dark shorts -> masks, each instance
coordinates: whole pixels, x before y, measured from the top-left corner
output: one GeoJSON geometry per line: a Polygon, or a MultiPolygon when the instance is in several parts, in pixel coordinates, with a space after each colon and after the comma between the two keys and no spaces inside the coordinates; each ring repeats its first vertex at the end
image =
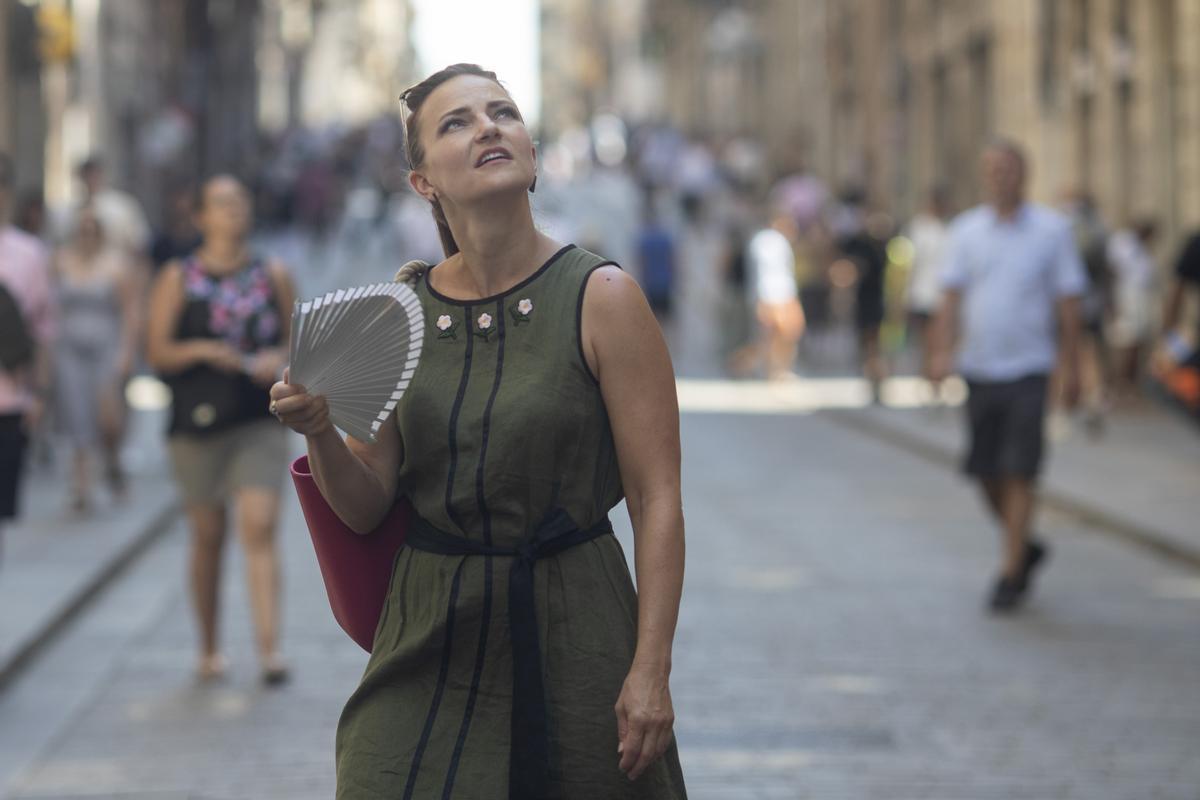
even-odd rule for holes
{"type": "Polygon", "coordinates": [[[1033,375],[1011,381],[995,382],[968,381],[969,393],[967,404],[970,444],[964,467],[965,473],[978,478],[1018,477],[1032,479],[1039,474],[1043,453],[1043,432],[1047,391],[1047,375],[1033,375]]]}
{"type": "Polygon", "coordinates": [[[22,428],[22,418],[19,414],[0,415],[0,520],[12,519],[17,515],[20,480],[23,469],[27,438],[22,428]]]}

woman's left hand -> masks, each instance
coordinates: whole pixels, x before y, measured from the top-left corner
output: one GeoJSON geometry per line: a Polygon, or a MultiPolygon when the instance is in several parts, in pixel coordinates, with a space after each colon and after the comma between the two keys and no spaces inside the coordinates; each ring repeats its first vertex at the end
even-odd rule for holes
{"type": "Polygon", "coordinates": [[[666,752],[673,738],[674,711],[669,688],[669,671],[656,666],[646,666],[635,663],[628,674],[615,707],[618,724],[620,768],[631,781],[636,780],[643,772],[666,752]]]}

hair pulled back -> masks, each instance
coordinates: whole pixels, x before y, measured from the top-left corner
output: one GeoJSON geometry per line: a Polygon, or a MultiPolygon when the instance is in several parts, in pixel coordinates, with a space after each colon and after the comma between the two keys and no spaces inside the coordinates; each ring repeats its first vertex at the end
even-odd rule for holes
{"type": "MultiPolygon", "coordinates": [[[[439,86],[456,77],[470,75],[488,79],[503,87],[495,73],[484,69],[477,64],[457,63],[434,73],[402,93],[399,100],[410,110],[405,123],[405,146],[409,169],[419,169],[424,163],[425,154],[420,140],[419,129],[420,110],[426,100],[439,86]]],[[[435,198],[432,202],[432,211],[444,252],[447,257],[460,252],[439,201],[435,198]]]]}

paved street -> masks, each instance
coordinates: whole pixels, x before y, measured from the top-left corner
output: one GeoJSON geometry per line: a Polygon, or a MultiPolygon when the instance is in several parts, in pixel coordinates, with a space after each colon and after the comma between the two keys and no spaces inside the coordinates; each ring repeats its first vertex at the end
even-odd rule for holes
{"type": "MultiPolygon", "coordinates": [[[[948,471],[815,415],[685,414],[688,575],[673,677],[679,739],[691,797],[701,800],[753,798],[1088,798],[1200,798],[1200,576],[1050,515],[1040,525],[1055,546],[1054,558],[1027,613],[1013,620],[991,620],[980,609],[990,579],[995,540],[966,485],[948,471]]],[[[331,620],[303,524],[293,506],[283,529],[287,575],[286,647],[295,667],[295,682],[275,692],[257,686],[239,560],[228,560],[224,630],[234,669],[225,684],[201,688],[192,681],[193,635],[183,586],[184,532],[171,532],[74,624],[0,700],[0,795],[15,800],[58,798],[329,798],[332,794],[332,737],[337,716],[366,659],[331,620]]],[[[627,520],[617,514],[630,553],[627,520]]]]}

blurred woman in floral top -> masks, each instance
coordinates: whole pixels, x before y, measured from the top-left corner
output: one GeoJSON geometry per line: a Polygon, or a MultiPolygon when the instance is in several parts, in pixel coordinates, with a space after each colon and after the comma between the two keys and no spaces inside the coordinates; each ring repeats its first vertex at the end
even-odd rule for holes
{"type": "Polygon", "coordinates": [[[197,673],[203,681],[220,677],[226,668],[218,644],[217,612],[221,557],[231,500],[237,515],[237,529],[245,551],[251,605],[263,682],[271,685],[286,681],[287,669],[278,652],[279,563],[274,540],[279,510],[279,491],[288,456],[285,429],[268,413],[268,388],[280,376],[286,363],[291,309],[296,291],[284,265],[253,254],[246,241],[252,225],[250,195],[237,179],[223,174],[204,182],[197,199],[196,224],[203,242],[190,257],[168,263],[155,280],[148,324],[147,356],[172,389],[173,401],[168,439],[173,467],[192,530],[190,580],[202,647],[197,673]]]}

